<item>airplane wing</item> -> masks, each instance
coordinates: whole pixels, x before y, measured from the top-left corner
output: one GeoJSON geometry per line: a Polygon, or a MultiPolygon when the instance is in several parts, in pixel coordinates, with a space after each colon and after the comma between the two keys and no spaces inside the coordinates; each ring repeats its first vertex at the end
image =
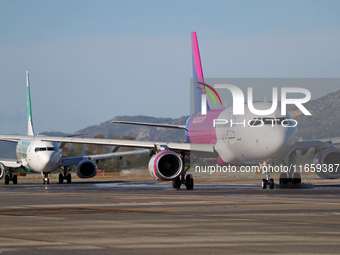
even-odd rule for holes
{"type": "Polygon", "coordinates": [[[19,141],[19,139],[0,139],[1,141],[8,142],[18,143],[19,141]]]}
{"type": "Polygon", "coordinates": [[[212,157],[217,156],[217,152],[216,152],[213,144],[198,144],[182,143],[160,142],[137,141],[133,140],[106,139],[92,138],[65,137],[39,136],[10,135],[0,135],[0,140],[5,139],[23,139],[46,141],[51,141],[63,143],[71,143],[90,144],[99,145],[116,146],[129,147],[149,149],[162,150],[162,148],[170,150],[176,152],[193,153],[201,156],[212,157]]]}
{"type": "Polygon", "coordinates": [[[136,122],[125,121],[112,121],[112,123],[127,124],[138,125],[154,127],[172,128],[177,129],[182,129],[187,130],[186,126],[184,125],[165,124],[155,123],[136,122]]]}
{"type": "Polygon", "coordinates": [[[5,173],[5,167],[8,168],[20,168],[22,166],[22,162],[20,160],[10,159],[0,159],[0,179],[2,179],[4,177],[5,173]]]}
{"type": "Polygon", "coordinates": [[[64,166],[75,165],[79,164],[82,160],[87,159],[94,161],[98,160],[102,160],[110,158],[120,157],[134,155],[144,154],[149,153],[149,150],[135,150],[135,151],[115,152],[103,154],[90,155],[77,157],[62,158],[61,164],[59,165],[64,166]]]}
{"type": "Polygon", "coordinates": [[[91,155],[85,156],[88,158],[92,160],[101,160],[111,158],[127,156],[133,155],[148,154],[150,153],[150,150],[146,149],[142,150],[127,151],[121,152],[115,152],[103,154],[91,155]]]}
{"type": "Polygon", "coordinates": [[[18,168],[22,166],[22,164],[21,160],[11,159],[0,159],[0,163],[2,163],[5,167],[12,168],[18,168]]]}
{"type": "Polygon", "coordinates": [[[340,144],[340,138],[338,137],[334,138],[330,138],[315,140],[299,141],[296,143],[295,150],[302,150],[307,149],[313,147],[320,147],[324,146],[329,147],[329,145],[335,145],[340,144]]]}

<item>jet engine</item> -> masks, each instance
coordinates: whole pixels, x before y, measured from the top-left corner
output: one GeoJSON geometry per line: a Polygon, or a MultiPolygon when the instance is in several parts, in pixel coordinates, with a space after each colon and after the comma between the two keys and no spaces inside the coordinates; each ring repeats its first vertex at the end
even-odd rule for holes
{"type": "Polygon", "coordinates": [[[340,150],[332,148],[323,151],[316,155],[313,162],[315,165],[315,171],[317,175],[321,178],[326,179],[336,179],[340,178],[340,150]]]}
{"type": "Polygon", "coordinates": [[[149,162],[148,168],[151,175],[155,180],[168,181],[170,181],[176,179],[180,174],[182,170],[183,166],[183,164],[181,156],[174,152],[170,151],[162,151],[152,156],[152,157],[149,162]]]}
{"type": "Polygon", "coordinates": [[[92,161],[88,159],[83,159],[77,166],[77,168],[76,173],[79,178],[91,178],[97,175],[97,165],[92,161]]]}
{"type": "Polygon", "coordinates": [[[0,164],[0,179],[2,179],[4,177],[5,169],[4,165],[1,163],[0,164]]]}

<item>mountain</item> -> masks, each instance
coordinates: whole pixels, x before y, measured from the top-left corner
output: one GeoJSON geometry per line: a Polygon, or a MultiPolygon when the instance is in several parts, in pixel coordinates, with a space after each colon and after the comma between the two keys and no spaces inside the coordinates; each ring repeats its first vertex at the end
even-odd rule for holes
{"type": "MultiPolygon", "coordinates": [[[[104,137],[111,138],[117,136],[133,136],[136,140],[147,141],[161,141],[182,142],[186,142],[185,134],[183,130],[166,128],[152,127],[141,126],[122,124],[117,124],[111,123],[112,119],[97,126],[92,126],[78,131],[75,133],[89,133],[93,136],[100,134],[106,136],[104,137]]],[[[112,120],[123,121],[143,122],[154,123],[163,123],[181,125],[185,125],[186,121],[189,116],[184,116],[176,119],[168,118],[160,118],[145,116],[118,116],[112,120]]]]}
{"type": "Polygon", "coordinates": [[[305,140],[325,138],[335,137],[339,137],[340,135],[340,89],[339,91],[332,93],[326,95],[322,97],[315,100],[310,101],[303,105],[311,112],[312,116],[306,116],[303,114],[295,106],[288,109],[294,119],[298,122],[299,138],[305,140]]]}

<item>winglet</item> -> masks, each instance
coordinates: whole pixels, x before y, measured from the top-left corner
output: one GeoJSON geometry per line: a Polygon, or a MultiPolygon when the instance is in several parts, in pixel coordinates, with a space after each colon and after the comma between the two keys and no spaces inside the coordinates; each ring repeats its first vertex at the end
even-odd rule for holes
{"type": "Polygon", "coordinates": [[[200,55],[197,37],[196,31],[191,33],[192,53],[192,58],[193,72],[194,92],[193,90],[194,96],[194,108],[195,112],[199,112],[201,109],[201,94],[205,94],[204,87],[204,80],[200,55]],[[196,87],[200,88],[202,89],[196,89],[198,88],[196,87]]]}
{"type": "Polygon", "coordinates": [[[34,133],[33,123],[32,114],[31,102],[30,91],[29,78],[29,74],[27,70],[26,72],[26,77],[27,95],[27,108],[28,126],[27,135],[32,135],[33,137],[34,133]]]}

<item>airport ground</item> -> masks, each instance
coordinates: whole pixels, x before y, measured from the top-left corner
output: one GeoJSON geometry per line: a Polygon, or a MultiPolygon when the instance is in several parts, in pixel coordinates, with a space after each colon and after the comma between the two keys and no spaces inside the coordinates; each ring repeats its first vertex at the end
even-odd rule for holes
{"type": "Polygon", "coordinates": [[[274,190],[262,190],[260,184],[262,176],[234,175],[196,176],[194,191],[173,190],[170,183],[153,182],[147,175],[123,172],[122,175],[104,175],[88,180],[73,178],[73,184],[58,184],[57,174],[51,181],[51,185],[42,185],[42,178],[35,176],[19,177],[18,185],[8,185],[0,184],[0,254],[196,254],[338,254],[340,249],[340,180],[322,180],[314,176],[303,176],[303,183],[298,187],[290,186],[282,189],[276,185],[274,190]]]}

